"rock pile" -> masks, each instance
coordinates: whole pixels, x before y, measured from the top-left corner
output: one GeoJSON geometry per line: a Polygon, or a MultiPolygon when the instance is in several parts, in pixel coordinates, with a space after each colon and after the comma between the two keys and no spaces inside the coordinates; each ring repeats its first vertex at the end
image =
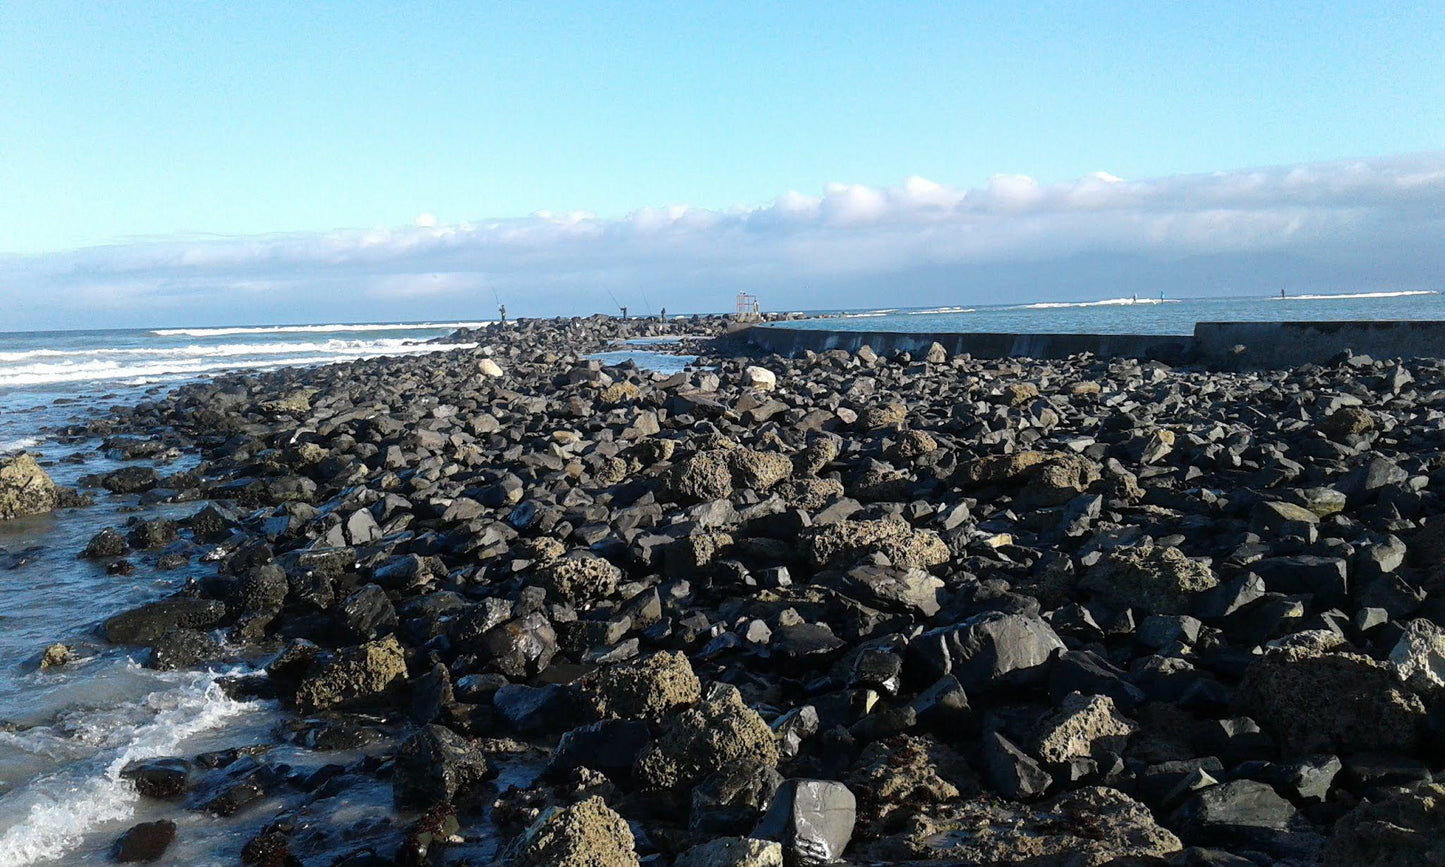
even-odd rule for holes
{"type": "MultiPolygon", "coordinates": [[[[307,797],[342,798],[357,777],[389,776],[400,814],[357,851],[438,851],[455,838],[503,835],[511,864],[820,864],[829,862],[1301,864],[1349,851],[1351,864],[1396,864],[1439,845],[1445,665],[1445,364],[1348,357],[1286,371],[1191,371],[1142,360],[1005,361],[834,351],[791,359],[734,357],[716,343],[703,367],[670,376],[583,359],[615,336],[659,333],[660,324],[597,319],[522,322],[458,335],[478,349],[217,379],[121,412],[95,429],[181,440],[208,460],[207,474],[174,496],[214,500],[178,529],[216,550],[217,574],[180,595],[107,621],[111,641],[157,647],[184,630],[226,630],[235,643],[278,648],[264,675],[233,685],[339,727],[347,719],[393,741],[393,759],[350,766],[307,797]],[[553,748],[536,780],[493,791],[494,752],[521,739],[553,748]]],[[[250,757],[218,773],[265,789],[282,771],[250,757]]],[[[274,832],[302,860],[314,836],[285,837],[310,819],[279,817],[274,832]]],[[[96,539],[96,557],[148,542],[154,529],[96,539]]],[[[721,319],[668,325],[717,337],[721,319]]]]}

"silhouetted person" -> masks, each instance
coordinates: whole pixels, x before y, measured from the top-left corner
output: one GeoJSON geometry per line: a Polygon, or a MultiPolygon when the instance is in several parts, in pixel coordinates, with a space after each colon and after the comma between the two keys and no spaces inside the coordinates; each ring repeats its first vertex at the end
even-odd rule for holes
{"type": "Polygon", "coordinates": [[[659,320],[665,322],[667,318],[666,311],[665,307],[660,309],[659,320]]]}
{"type": "Polygon", "coordinates": [[[505,304],[501,304],[499,307],[500,317],[500,323],[505,326],[507,317],[506,308],[505,304]]]}
{"type": "Polygon", "coordinates": [[[621,319],[626,320],[628,316],[628,308],[625,306],[621,306],[621,319]]]}

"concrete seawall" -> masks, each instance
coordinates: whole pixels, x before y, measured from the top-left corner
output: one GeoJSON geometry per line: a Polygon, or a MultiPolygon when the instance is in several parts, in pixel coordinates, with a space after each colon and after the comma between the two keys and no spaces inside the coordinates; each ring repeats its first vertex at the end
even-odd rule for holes
{"type": "Polygon", "coordinates": [[[745,333],[750,343],[770,352],[789,355],[807,350],[818,351],[837,349],[855,351],[865,345],[880,353],[904,351],[916,354],[926,351],[935,341],[951,354],[967,353],[977,357],[1014,357],[1059,358],[1086,352],[1101,356],[1152,357],[1166,360],[1217,363],[1231,360],[1267,368],[1325,361],[1347,349],[1377,357],[1445,357],[1445,320],[1416,321],[1302,322],[1197,322],[1193,335],[1077,334],[858,331],[772,326],[756,326],[745,333]]]}

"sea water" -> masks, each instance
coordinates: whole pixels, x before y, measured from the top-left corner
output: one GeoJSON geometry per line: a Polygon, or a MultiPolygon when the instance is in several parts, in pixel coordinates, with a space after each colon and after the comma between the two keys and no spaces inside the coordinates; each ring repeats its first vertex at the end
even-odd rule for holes
{"type": "MultiPolygon", "coordinates": [[[[152,553],[133,555],[136,571],[130,576],[108,575],[102,563],[76,558],[92,534],[135,517],[184,518],[203,503],[140,505],[138,497],[95,492],[95,506],[0,522],[0,865],[97,863],[111,843],[130,824],[177,813],[143,801],[118,773],[129,761],[160,756],[186,756],[250,741],[271,743],[277,710],[268,703],[231,700],[219,689],[218,677],[248,670],[244,661],[203,672],[156,672],[143,666],[144,651],[110,647],[98,639],[95,627],[108,616],[169,594],[190,579],[215,570],[197,551],[184,568],[157,571],[152,553]],[[63,667],[39,670],[37,656],[53,642],[71,646],[77,658],[63,667]]],[[[75,486],[81,476],[123,466],[103,453],[97,440],[72,441],[55,434],[59,428],[119,405],[160,396],[175,385],[229,370],[262,370],[388,355],[410,355],[458,348],[425,342],[472,322],[395,325],[340,325],[11,333],[0,334],[0,453],[31,451],[60,485],[75,486]]],[[[270,811],[263,803],[250,812],[254,819],[217,819],[196,811],[182,811],[180,833],[167,862],[193,864],[236,863],[239,848],[270,811]]],[[[170,455],[146,462],[165,475],[194,466],[195,456],[170,455]]],[[[299,751],[289,762],[299,767],[318,760],[299,751]]],[[[384,815],[386,800],[378,795],[373,809],[384,815]]]]}
{"type": "Polygon", "coordinates": [[[1340,321],[1445,319],[1445,295],[1428,290],[1388,290],[1333,294],[1306,293],[1269,296],[1202,298],[1106,297],[1091,300],[867,310],[830,312],[826,317],[783,323],[788,327],[860,331],[1012,333],[1058,333],[1192,335],[1195,323],[1218,321],[1340,321]]]}

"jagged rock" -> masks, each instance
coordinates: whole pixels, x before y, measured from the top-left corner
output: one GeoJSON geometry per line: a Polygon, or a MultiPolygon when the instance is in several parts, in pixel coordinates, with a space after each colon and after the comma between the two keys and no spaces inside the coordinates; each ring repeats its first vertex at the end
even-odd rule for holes
{"type": "Polygon", "coordinates": [[[1424,692],[1445,687],[1445,631],[1429,620],[1417,619],[1409,623],[1389,653],[1389,662],[1394,665],[1401,679],[1418,691],[1424,692]]]}
{"type": "Polygon", "coordinates": [[[502,862],[517,867],[625,867],[638,864],[633,835],[624,819],[608,807],[602,798],[594,796],[573,805],[548,809],[511,844],[502,857],[502,862]]]}
{"type": "Polygon", "coordinates": [[[443,726],[427,725],[404,739],[397,750],[392,778],[393,798],[398,808],[425,808],[452,801],[458,792],[493,774],[481,752],[468,741],[443,726]]]}
{"type": "Polygon", "coordinates": [[[1102,749],[1122,754],[1124,743],[1135,728],[1134,722],[1117,713],[1112,699],[1105,695],[1084,695],[1072,692],[1060,702],[1057,710],[1039,723],[1034,732],[1033,754],[1048,763],[1065,763],[1074,759],[1094,756],[1102,749]]]}
{"type": "Polygon", "coordinates": [[[481,654],[495,669],[511,678],[523,678],[535,676],[548,667],[557,652],[557,634],[550,622],[538,611],[500,624],[487,631],[481,638],[481,654]]]}
{"type": "Polygon", "coordinates": [[[993,789],[1006,798],[1014,800],[1024,800],[1038,797],[1044,794],[1052,782],[1050,775],[1031,757],[1001,734],[995,732],[985,735],[981,752],[981,761],[986,778],[993,789]]]}
{"type": "Polygon", "coordinates": [[[671,500],[686,502],[705,502],[728,497],[733,492],[733,477],[725,451],[703,451],[679,463],[663,474],[660,480],[661,492],[671,500]]]}
{"type": "Polygon", "coordinates": [[[604,718],[637,719],[660,722],[675,712],[698,702],[701,697],[701,685],[685,654],[675,652],[660,652],[639,660],[606,667],[589,674],[581,683],[582,692],[596,714],[604,718]]]}
{"type": "Polygon", "coordinates": [[[0,458],[0,520],[7,520],[18,517],[48,512],[59,506],[59,496],[56,486],[48,473],[38,465],[32,456],[25,452],[9,458],[0,458]]]}
{"type": "Polygon", "coordinates": [[[123,556],[130,551],[129,544],[123,535],[113,528],[105,528],[93,536],[79,555],[86,559],[99,559],[123,556]]]}
{"type": "Polygon", "coordinates": [[[123,779],[130,780],[135,786],[138,793],[147,797],[161,799],[176,799],[189,790],[191,763],[181,758],[159,758],[132,761],[122,768],[119,775],[123,779]]]}
{"type": "Polygon", "coordinates": [[[219,601],[199,599],[175,598],[149,603],[111,617],[103,623],[102,631],[108,641],[115,644],[143,644],[156,640],[168,632],[181,628],[199,629],[217,625],[226,614],[226,606],[219,601]]]}
{"type": "Polygon", "coordinates": [[[727,452],[726,459],[736,485],[758,491],[767,491],[790,476],[793,470],[792,462],[788,457],[779,453],[758,451],[747,449],[737,449],[727,452]]]}
{"type": "Polygon", "coordinates": [[[1186,614],[1195,595],[1216,586],[1217,581],[1209,567],[1188,558],[1177,548],[1146,545],[1138,547],[1120,549],[1110,553],[1086,573],[1081,585],[1099,594],[1109,604],[1118,608],[1131,608],[1154,614],[1186,614]]]}
{"type": "Polygon", "coordinates": [[[785,780],[775,794],[772,803],[751,836],[763,840],[781,842],[786,862],[797,865],[821,865],[840,860],[852,837],[857,813],[856,797],[844,784],[834,781],[799,779],[785,780]]]}
{"type": "Polygon", "coordinates": [[[667,721],[657,742],[641,754],[634,769],[634,777],[645,790],[685,790],[725,763],[749,760],[774,767],[778,760],[777,746],[771,731],[756,712],[744,704],[736,688],[719,684],[695,707],[681,711],[667,721]]]}
{"type": "Polygon", "coordinates": [[[215,659],[223,653],[221,645],[209,633],[192,629],[178,629],[167,632],[152,643],[150,655],[146,663],[148,667],[162,671],[190,668],[215,659]]]}
{"type": "Polygon", "coordinates": [[[1278,738],[1287,757],[1321,751],[1406,750],[1417,740],[1425,709],[1418,698],[1402,689],[1392,666],[1361,655],[1348,653],[1322,653],[1304,648],[1273,649],[1250,664],[1238,689],[1237,700],[1243,710],[1278,738]]]}
{"type": "Polygon", "coordinates": [[[724,765],[703,779],[691,792],[689,826],[692,830],[707,833],[741,833],[751,829],[768,806],[783,780],[770,763],[746,759],[724,765]]]}
{"type": "Polygon", "coordinates": [[[909,643],[908,658],[910,669],[916,672],[915,679],[922,682],[932,682],[947,675],[953,675],[968,692],[1039,683],[1046,677],[1048,664],[1065,649],[1064,643],[1046,622],[1036,616],[995,612],[985,612],[957,625],[943,627],[923,633],[909,643]]]}
{"type": "Polygon", "coordinates": [[[1064,864],[1091,867],[1167,858],[1182,849],[1180,841],[1172,832],[1158,825],[1148,808],[1113,788],[1090,787],[1063,794],[1044,806],[1030,806],[992,799],[977,799],[920,817],[915,828],[900,841],[887,841],[871,850],[878,861],[916,859],[957,864],[1064,864]]]}
{"type": "Polygon", "coordinates": [[[1328,852],[1338,863],[1361,867],[1398,867],[1445,863],[1445,785],[1433,783],[1408,791],[1396,792],[1380,800],[1362,802],[1336,823],[1328,852]]]}
{"type": "Polygon", "coordinates": [[[776,375],[771,371],[755,365],[750,365],[744,368],[743,381],[744,386],[763,391],[773,391],[776,387],[776,375]]]}
{"type": "Polygon", "coordinates": [[[1175,820],[1187,840],[1192,842],[1222,844],[1257,841],[1268,841],[1285,831],[1296,809],[1267,784],[1251,780],[1237,780],[1205,788],[1196,794],[1178,810],[1175,820]]]}
{"type": "Polygon", "coordinates": [[[605,598],[614,592],[622,576],[621,570],[605,559],[593,556],[570,556],[541,565],[537,571],[538,577],[544,587],[559,599],[575,605],[584,605],[605,598]]]}
{"type": "Polygon", "coordinates": [[[844,521],[806,529],[800,537],[804,553],[815,567],[848,566],[872,554],[882,554],[894,566],[902,569],[929,568],[946,562],[950,556],[948,548],[934,531],[916,529],[900,518],[887,518],[873,521],[844,521]]]}
{"type": "Polygon", "coordinates": [[[648,724],[639,720],[605,719],[597,722],[571,729],[562,736],[548,766],[549,773],[559,776],[579,767],[587,767],[623,781],[629,776],[638,756],[653,739],[648,724]]]}
{"type": "Polygon", "coordinates": [[[385,638],[340,650],[333,657],[314,664],[301,679],[295,698],[298,709],[305,713],[335,708],[362,706],[384,700],[405,681],[407,671],[403,649],[393,634],[385,638]]]}
{"type": "Polygon", "coordinates": [[[116,840],[111,851],[111,859],[121,863],[149,862],[158,860],[175,840],[177,833],[177,825],[172,821],[163,819],[152,822],[141,823],[131,827],[116,840]]]}
{"type": "Polygon", "coordinates": [[[745,837],[716,838],[695,846],[679,855],[674,862],[674,867],[785,867],[781,843],[745,837]]]}

